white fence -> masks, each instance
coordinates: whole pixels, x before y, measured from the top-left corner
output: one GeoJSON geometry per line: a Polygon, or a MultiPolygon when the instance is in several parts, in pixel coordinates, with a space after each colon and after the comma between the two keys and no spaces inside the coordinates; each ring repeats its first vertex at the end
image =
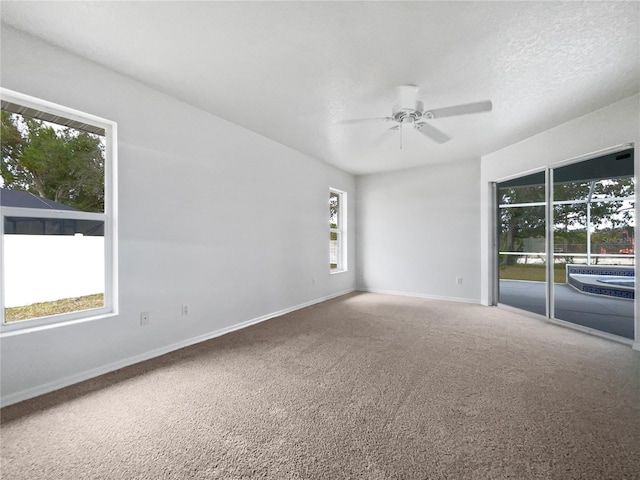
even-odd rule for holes
{"type": "Polygon", "coordinates": [[[4,297],[5,307],[12,307],[100,293],[104,293],[104,236],[34,235],[12,235],[4,235],[4,297]]]}

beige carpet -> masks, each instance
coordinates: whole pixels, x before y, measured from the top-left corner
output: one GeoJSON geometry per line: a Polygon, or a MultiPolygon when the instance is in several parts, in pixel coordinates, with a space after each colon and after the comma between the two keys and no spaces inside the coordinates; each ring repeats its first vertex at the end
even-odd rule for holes
{"type": "Polygon", "coordinates": [[[625,346],[494,308],[366,293],[348,295],[1,410],[2,479],[383,479],[640,479],[640,354],[625,346]]]}

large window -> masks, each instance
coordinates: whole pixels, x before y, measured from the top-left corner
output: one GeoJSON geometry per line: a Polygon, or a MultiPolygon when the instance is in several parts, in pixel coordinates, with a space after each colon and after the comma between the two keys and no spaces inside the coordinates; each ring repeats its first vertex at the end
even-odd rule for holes
{"type": "Polygon", "coordinates": [[[115,285],[114,264],[115,254],[114,215],[115,123],[7,90],[1,89],[1,119],[2,163],[0,167],[0,282],[1,290],[0,301],[3,331],[115,313],[115,285]]]}
{"type": "Polygon", "coordinates": [[[329,220],[330,230],[329,255],[330,271],[333,272],[347,271],[346,250],[346,202],[347,193],[338,190],[330,189],[329,196],[329,220]]]}

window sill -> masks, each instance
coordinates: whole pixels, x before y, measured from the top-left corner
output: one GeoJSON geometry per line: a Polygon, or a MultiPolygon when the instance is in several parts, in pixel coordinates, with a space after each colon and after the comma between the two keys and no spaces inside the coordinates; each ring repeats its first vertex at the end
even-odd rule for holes
{"type": "Polygon", "coordinates": [[[0,338],[2,338],[25,334],[35,333],[46,330],[60,327],[64,327],[76,324],[88,322],[116,316],[119,314],[112,312],[97,314],[93,316],[89,316],[73,319],[64,320],[36,325],[21,325],[18,323],[3,324],[0,333],[0,338]]]}
{"type": "Polygon", "coordinates": [[[332,275],[334,274],[345,273],[349,270],[346,269],[333,269],[328,272],[332,275]]]}

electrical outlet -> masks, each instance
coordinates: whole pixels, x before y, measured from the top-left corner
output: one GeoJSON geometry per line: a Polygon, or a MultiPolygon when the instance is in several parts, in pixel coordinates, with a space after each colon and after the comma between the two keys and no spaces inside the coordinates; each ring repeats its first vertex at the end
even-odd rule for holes
{"type": "Polygon", "coordinates": [[[150,313],[148,312],[141,312],[140,317],[140,325],[143,326],[149,325],[150,319],[150,313]]]}
{"type": "Polygon", "coordinates": [[[463,281],[462,283],[462,277],[456,277],[456,284],[458,285],[462,285],[463,281]]]}
{"type": "Polygon", "coordinates": [[[189,313],[190,309],[188,304],[183,304],[182,307],[182,315],[185,316],[189,315],[189,313]]]}

